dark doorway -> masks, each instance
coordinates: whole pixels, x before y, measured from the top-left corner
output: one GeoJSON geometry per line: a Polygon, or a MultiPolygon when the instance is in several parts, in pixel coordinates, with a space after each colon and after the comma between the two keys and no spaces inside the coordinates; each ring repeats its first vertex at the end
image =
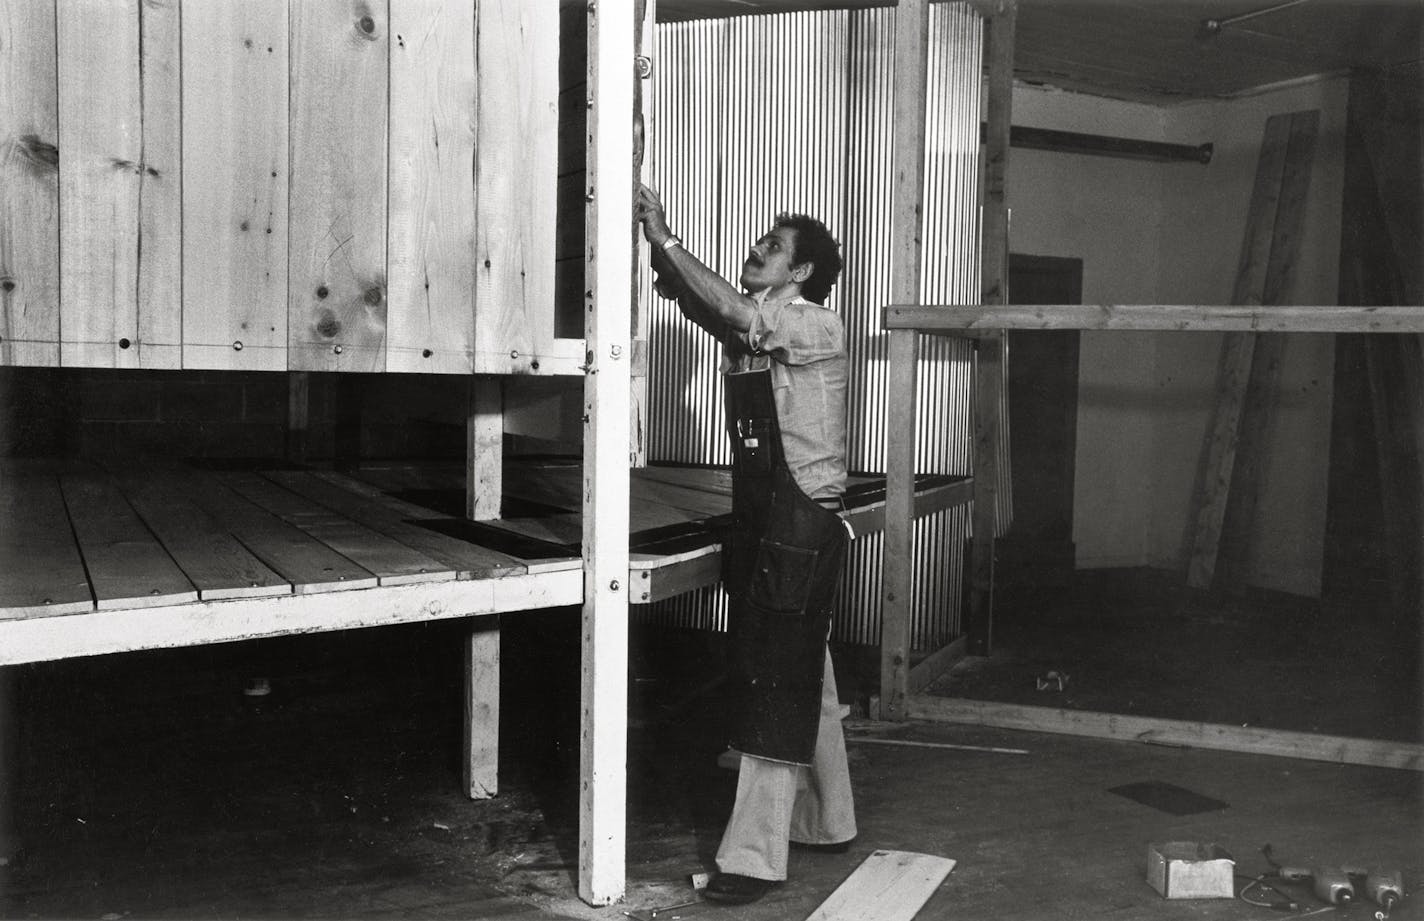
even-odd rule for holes
{"type": "MultiPolygon", "coordinates": [[[[998,564],[1006,585],[1015,582],[1056,583],[1065,580],[1075,567],[1072,535],[1079,349],[1078,331],[1014,331],[1009,334],[1009,406],[1011,433],[1010,451],[1014,510],[1013,526],[998,544],[998,564]]],[[[1019,304],[1080,304],[1083,266],[1081,259],[1011,254],[1009,268],[1011,300],[1019,304]]]]}

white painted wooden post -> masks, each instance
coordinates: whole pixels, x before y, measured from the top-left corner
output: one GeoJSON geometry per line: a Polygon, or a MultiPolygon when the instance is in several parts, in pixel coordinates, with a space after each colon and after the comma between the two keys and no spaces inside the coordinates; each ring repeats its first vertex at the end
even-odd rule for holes
{"type": "Polygon", "coordinates": [[[626,832],[626,751],[629,483],[631,326],[632,200],[635,21],[632,0],[607,0],[589,4],[588,56],[587,281],[583,523],[584,580],[579,880],[579,897],[593,906],[609,904],[623,897],[626,832]]]}

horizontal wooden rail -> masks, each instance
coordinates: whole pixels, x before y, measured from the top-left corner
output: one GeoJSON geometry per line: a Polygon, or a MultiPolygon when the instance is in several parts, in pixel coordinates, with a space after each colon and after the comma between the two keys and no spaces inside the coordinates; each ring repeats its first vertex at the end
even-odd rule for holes
{"type": "Polygon", "coordinates": [[[1104,305],[889,305],[884,310],[883,325],[886,330],[911,329],[926,333],[973,336],[982,331],[1007,329],[1134,330],[1367,333],[1424,333],[1424,306],[1255,306],[1203,305],[1104,305]]]}

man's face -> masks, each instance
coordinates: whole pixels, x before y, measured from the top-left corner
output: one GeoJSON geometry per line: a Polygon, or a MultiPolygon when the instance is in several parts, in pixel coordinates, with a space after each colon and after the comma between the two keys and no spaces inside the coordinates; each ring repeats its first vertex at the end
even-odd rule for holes
{"type": "Polygon", "coordinates": [[[812,266],[808,263],[796,264],[794,260],[797,232],[793,227],[776,226],[756,242],[750,250],[741,270],[740,283],[745,290],[755,293],[765,290],[775,290],[802,283],[810,276],[812,266]]]}

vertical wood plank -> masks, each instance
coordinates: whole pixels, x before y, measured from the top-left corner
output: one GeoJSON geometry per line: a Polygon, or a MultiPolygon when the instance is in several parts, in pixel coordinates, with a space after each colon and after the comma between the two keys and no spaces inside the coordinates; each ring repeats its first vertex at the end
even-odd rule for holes
{"type": "Polygon", "coordinates": [[[589,8],[588,81],[591,100],[587,162],[592,195],[587,220],[589,310],[586,314],[588,365],[585,381],[582,556],[584,576],[581,768],[578,887],[580,898],[596,906],[620,899],[625,886],[628,592],[630,322],[629,268],[633,257],[631,238],[633,187],[629,164],[633,161],[634,15],[631,3],[608,3],[589,8]]]}
{"type": "Polygon", "coordinates": [[[183,322],[182,255],[182,202],[181,105],[180,0],[141,0],[138,7],[140,36],[142,173],[138,175],[139,268],[137,298],[140,366],[150,369],[175,369],[181,367],[183,322]]]}
{"type": "MultiPolygon", "coordinates": [[[[987,656],[992,646],[994,546],[998,525],[1001,466],[1008,456],[1007,421],[1004,415],[1005,374],[1008,360],[1006,337],[997,331],[977,341],[974,386],[973,507],[967,619],[968,653],[987,656]]],[[[983,164],[983,237],[981,283],[983,304],[1005,304],[1008,300],[1009,219],[1005,183],[1011,144],[1012,90],[1017,0],[1003,0],[988,23],[986,131],[983,164]]]]}
{"type": "Polygon", "coordinates": [[[474,156],[474,121],[479,107],[475,94],[475,5],[465,0],[392,0],[390,63],[390,176],[388,248],[389,284],[387,370],[409,372],[468,373],[473,369],[474,325],[473,320],[475,203],[471,166],[474,156]]]}
{"type": "MultiPolygon", "coordinates": [[[[1252,195],[1248,206],[1246,231],[1232,295],[1233,303],[1255,306],[1266,302],[1268,276],[1273,298],[1279,298],[1293,263],[1298,229],[1289,230],[1303,215],[1304,182],[1308,184],[1317,114],[1295,125],[1295,114],[1274,115],[1267,120],[1252,195]],[[1273,270],[1274,248],[1279,238],[1283,250],[1273,270]]],[[[1216,398],[1193,527],[1187,581],[1194,588],[1210,588],[1214,581],[1235,468],[1242,448],[1243,416],[1260,338],[1255,333],[1232,333],[1225,336],[1216,398]]]]}
{"type": "MultiPolygon", "coordinates": [[[[907,329],[890,332],[888,429],[886,515],[881,636],[880,717],[892,720],[905,720],[908,689],[913,582],[913,484],[917,452],[915,438],[918,347],[918,334],[907,329]]],[[[925,100],[928,72],[929,5],[925,0],[901,0],[895,13],[894,97],[892,153],[891,225],[894,236],[891,249],[891,303],[918,303],[921,295],[922,255],[922,216],[927,118],[925,100]]]]}
{"type": "Polygon", "coordinates": [[[476,9],[478,24],[477,52],[479,97],[475,172],[476,194],[476,373],[527,373],[538,370],[539,353],[554,341],[553,279],[556,219],[559,23],[557,0],[481,0],[476,9]]]}
{"type": "Polygon", "coordinates": [[[296,371],[384,371],[387,318],[386,263],[387,138],[389,16],[385,0],[329,0],[291,4],[291,138],[289,306],[289,368],[296,371]]]}
{"type": "MultiPolygon", "coordinates": [[[[1217,555],[1216,585],[1231,585],[1241,581],[1250,544],[1266,451],[1270,444],[1286,343],[1285,334],[1242,334],[1254,338],[1254,348],[1241,409],[1236,455],[1222,521],[1222,530],[1217,555]]],[[[1261,293],[1261,304],[1278,305],[1289,303],[1289,284],[1293,279],[1312,173],[1320,113],[1316,109],[1290,115],[1285,159],[1261,293]]]]}
{"type": "Polygon", "coordinates": [[[177,66],[177,6],[148,0],[87,1],[59,4],[57,23],[59,110],[61,309],[61,364],[99,367],[177,367],[180,357],[179,191],[177,66]]]}
{"type": "Polygon", "coordinates": [[[0,111],[0,365],[56,366],[59,362],[59,268],[58,115],[54,1],[0,0],[0,111]]]}
{"type": "Polygon", "coordinates": [[[470,379],[469,407],[467,421],[466,517],[472,520],[491,520],[501,518],[503,485],[504,384],[499,378],[479,376],[470,379]]]}
{"type": "Polygon", "coordinates": [[[17,691],[20,668],[0,666],[0,871],[5,870],[22,849],[18,819],[20,777],[19,738],[19,703],[17,691]]]}
{"type": "MultiPolygon", "coordinates": [[[[633,313],[631,327],[633,358],[630,400],[630,452],[632,467],[645,467],[647,463],[647,438],[649,418],[648,343],[652,297],[650,254],[639,225],[635,223],[631,229],[635,254],[632,269],[633,313]]],[[[655,147],[648,141],[654,129],[655,91],[653,51],[656,33],[655,0],[639,0],[635,5],[637,74],[635,85],[634,138],[634,180],[648,182],[653,169],[651,154],[655,147]]]]}
{"type": "Polygon", "coordinates": [[[498,753],[500,710],[500,642],[499,615],[474,620],[465,641],[464,654],[465,681],[462,774],[462,784],[471,799],[488,799],[498,793],[498,753]]]}
{"type": "Polygon", "coordinates": [[[185,0],[183,7],[183,140],[184,176],[183,203],[184,368],[259,370],[287,369],[288,23],[286,0],[185,0]]]}

